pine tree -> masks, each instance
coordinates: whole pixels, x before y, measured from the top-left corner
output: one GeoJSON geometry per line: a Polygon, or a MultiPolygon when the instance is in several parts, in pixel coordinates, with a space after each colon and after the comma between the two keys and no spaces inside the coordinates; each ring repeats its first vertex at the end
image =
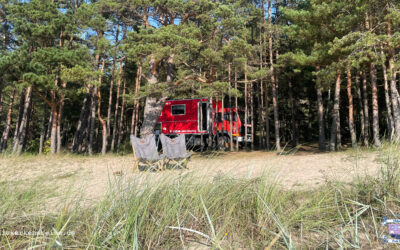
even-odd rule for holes
{"type": "MultiPolygon", "coordinates": [[[[400,128],[400,101],[398,81],[398,66],[400,15],[398,1],[346,1],[318,0],[296,1],[210,1],[181,1],[177,0],[139,1],[98,0],[93,1],[64,0],[0,1],[0,101],[1,133],[0,150],[6,152],[14,150],[16,154],[35,149],[40,152],[49,139],[51,153],[58,153],[65,147],[77,153],[104,154],[110,149],[116,152],[125,141],[127,132],[142,136],[153,131],[166,98],[186,98],[207,97],[211,100],[221,100],[225,105],[245,108],[245,133],[252,136],[251,148],[270,148],[270,137],[275,136],[276,147],[290,143],[294,147],[302,141],[313,142],[318,138],[319,150],[325,150],[326,131],[330,130],[330,149],[335,150],[350,142],[356,148],[358,139],[367,147],[370,139],[374,146],[379,146],[383,135],[394,141],[399,140],[400,128]],[[270,123],[273,119],[274,132],[270,133],[270,123]]],[[[211,145],[215,138],[221,138],[232,145],[236,138],[224,128],[218,133],[209,137],[211,145]]]]}
{"type": "MultiPolygon", "coordinates": [[[[26,69],[18,77],[20,81],[27,85],[27,97],[30,97],[30,93],[31,89],[51,107],[52,111],[51,140],[51,153],[56,153],[57,147],[57,123],[60,127],[61,121],[62,104],[67,92],[67,82],[72,79],[87,72],[85,67],[87,63],[84,59],[88,58],[88,50],[79,44],[74,43],[74,38],[78,33],[78,29],[75,24],[71,11],[61,12],[57,7],[63,7],[68,3],[62,1],[55,3],[51,1],[38,1],[34,0],[13,5],[10,9],[10,19],[14,28],[13,32],[23,45],[15,53],[24,53],[26,59],[18,62],[18,67],[26,69]],[[50,98],[46,97],[45,92],[50,93],[50,98]]],[[[24,110],[23,120],[26,119],[24,110]]],[[[24,127],[20,127],[22,133],[24,127]]],[[[31,100],[26,100],[27,104],[31,100]]]]}

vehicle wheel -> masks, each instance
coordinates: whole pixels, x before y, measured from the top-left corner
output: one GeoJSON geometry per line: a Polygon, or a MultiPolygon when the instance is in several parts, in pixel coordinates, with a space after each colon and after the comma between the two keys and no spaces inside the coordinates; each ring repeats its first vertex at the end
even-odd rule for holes
{"type": "Polygon", "coordinates": [[[228,150],[230,147],[229,142],[229,138],[227,136],[221,135],[219,137],[218,135],[217,142],[217,150],[228,150]]]}

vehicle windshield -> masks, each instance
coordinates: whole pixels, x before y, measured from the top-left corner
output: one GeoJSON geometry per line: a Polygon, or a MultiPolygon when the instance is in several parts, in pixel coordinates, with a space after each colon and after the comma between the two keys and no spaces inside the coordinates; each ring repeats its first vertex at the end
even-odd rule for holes
{"type": "MultiPolygon", "coordinates": [[[[230,113],[228,112],[226,113],[224,113],[224,120],[226,121],[230,121],[230,113]]],[[[222,122],[222,113],[220,112],[218,113],[217,114],[217,120],[218,122],[222,122]]],[[[233,117],[232,116],[232,121],[236,122],[234,121],[236,121],[236,117],[237,117],[236,113],[232,113],[233,117]]]]}

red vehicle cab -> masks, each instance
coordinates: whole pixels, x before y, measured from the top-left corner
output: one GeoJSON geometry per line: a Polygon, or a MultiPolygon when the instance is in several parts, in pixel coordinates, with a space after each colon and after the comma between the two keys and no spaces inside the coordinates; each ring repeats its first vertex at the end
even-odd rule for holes
{"type": "Polygon", "coordinates": [[[229,141],[231,134],[234,141],[238,140],[240,142],[244,141],[245,134],[247,135],[247,141],[251,141],[251,135],[245,133],[245,125],[241,121],[240,116],[235,108],[225,108],[222,110],[222,101],[214,101],[210,103],[209,99],[202,98],[199,99],[167,100],[158,121],[160,125],[160,132],[167,135],[186,134],[190,145],[202,145],[201,137],[207,145],[208,143],[208,138],[211,132],[211,138],[220,137],[224,138],[225,141],[229,141]],[[231,114],[232,116],[232,131],[231,128],[231,114]]]}

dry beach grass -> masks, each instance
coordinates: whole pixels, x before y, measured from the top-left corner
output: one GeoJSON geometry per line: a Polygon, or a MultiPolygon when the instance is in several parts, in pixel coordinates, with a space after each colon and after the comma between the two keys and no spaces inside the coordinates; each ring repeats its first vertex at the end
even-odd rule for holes
{"type": "Polygon", "coordinates": [[[127,181],[153,182],[164,178],[171,179],[180,175],[191,175],[201,180],[208,181],[221,176],[232,178],[255,178],[263,175],[272,177],[286,188],[312,188],[323,184],[327,181],[351,181],[355,176],[374,175],[378,172],[382,163],[377,161],[378,153],[369,151],[358,151],[331,153],[316,153],[312,151],[302,151],[285,155],[272,152],[256,151],[252,152],[226,152],[203,155],[199,154],[194,154],[188,166],[190,170],[178,171],[167,171],[158,173],[133,171],[133,158],[131,154],[122,156],[112,155],[92,157],[63,155],[53,157],[47,156],[7,157],[0,158],[0,182],[5,181],[28,184],[40,181],[42,185],[51,186],[57,193],[70,195],[74,192],[81,195],[81,199],[94,201],[105,197],[110,185],[116,182],[127,181]]]}
{"type": "Polygon", "coordinates": [[[303,147],[296,151],[282,153],[270,152],[251,152],[194,154],[189,164],[189,170],[172,170],[155,173],[132,171],[133,160],[132,155],[119,156],[115,155],[92,157],[66,155],[52,156],[31,156],[15,157],[5,156],[0,159],[0,230],[49,230],[59,233],[52,236],[1,236],[0,247],[18,248],[22,247],[135,248],[163,249],[168,248],[200,249],[207,248],[234,249],[240,248],[258,249],[270,246],[274,248],[382,248],[380,237],[385,229],[379,226],[382,215],[399,213],[399,160],[398,145],[388,145],[379,150],[350,150],[334,153],[317,153],[311,147],[303,147]],[[75,232],[73,236],[63,235],[67,230],[75,232]]]}

